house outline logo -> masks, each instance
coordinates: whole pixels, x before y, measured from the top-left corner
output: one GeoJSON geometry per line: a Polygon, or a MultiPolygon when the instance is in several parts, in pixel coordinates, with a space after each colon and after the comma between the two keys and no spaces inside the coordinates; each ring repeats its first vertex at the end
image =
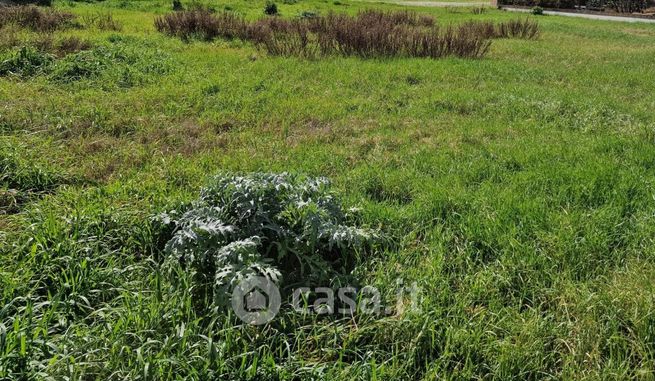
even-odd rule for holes
{"type": "Polygon", "coordinates": [[[251,276],[239,282],[232,292],[232,298],[231,303],[233,309],[239,318],[247,324],[260,325],[270,322],[278,313],[281,303],[281,298],[279,290],[275,284],[267,278],[259,276],[251,276]]]}

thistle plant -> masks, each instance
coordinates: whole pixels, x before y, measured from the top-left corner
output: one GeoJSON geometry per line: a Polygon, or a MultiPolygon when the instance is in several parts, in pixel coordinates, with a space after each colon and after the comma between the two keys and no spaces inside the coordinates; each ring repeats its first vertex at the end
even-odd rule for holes
{"type": "Polygon", "coordinates": [[[244,175],[218,175],[202,190],[199,198],[183,213],[172,212],[162,216],[165,223],[174,224],[173,234],[165,247],[165,267],[170,268],[177,265],[192,273],[196,288],[210,294],[212,303],[217,306],[225,306],[232,288],[241,280],[253,275],[265,277],[274,282],[308,283],[325,282],[352,263],[354,255],[381,241],[381,235],[374,230],[348,225],[349,217],[332,191],[326,178],[309,178],[286,174],[255,173],[244,175]]]}

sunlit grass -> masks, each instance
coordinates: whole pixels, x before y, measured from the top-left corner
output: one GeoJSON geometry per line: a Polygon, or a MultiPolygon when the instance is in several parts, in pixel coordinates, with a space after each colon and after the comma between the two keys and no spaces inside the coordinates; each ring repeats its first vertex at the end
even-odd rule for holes
{"type": "MultiPolygon", "coordinates": [[[[655,62],[655,26],[539,16],[541,34],[537,40],[497,39],[484,59],[359,58],[329,57],[314,59],[272,57],[243,41],[185,42],[155,32],[154,18],[171,10],[169,2],[109,0],[94,4],[60,2],[57,6],[79,15],[110,12],[122,26],[121,31],[75,28],[56,32],[54,39],[76,36],[98,47],[117,43],[139,53],[141,68],[166,60],[169,71],[141,73],[147,77],[132,86],[118,86],[123,77],[115,74],[62,83],[45,74],[28,78],[0,77],[0,163],[5,163],[0,178],[0,378],[43,374],[74,379],[479,379],[651,379],[655,368],[653,282],[655,267],[655,113],[655,62]],[[360,283],[378,286],[387,300],[394,299],[397,278],[423,287],[421,312],[342,319],[298,315],[287,309],[267,327],[244,327],[235,316],[197,314],[190,282],[182,271],[174,286],[159,270],[167,236],[151,217],[197,198],[198,191],[217,171],[289,172],[330,177],[346,206],[361,206],[361,224],[383,230],[396,244],[393,249],[359,258],[352,276],[360,283]]],[[[293,4],[278,3],[282,17],[294,17],[304,11],[355,13],[363,8],[397,9],[390,5],[302,0],[293,4]]],[[[469,8],[416,10],[434,15],[441,25],[473,20],[508,21],[518,16],[494,10],[474,15],[469,8]]],[[[262,17],[264,2],[229,1],[213,7],[238,11],[250,19],[262,17]]],[[[0,55],[10,54],[9,34],[0,35],[0,55]]],[[[18,30],[18,41],[36,40],[36,33],[18,30]]]]}

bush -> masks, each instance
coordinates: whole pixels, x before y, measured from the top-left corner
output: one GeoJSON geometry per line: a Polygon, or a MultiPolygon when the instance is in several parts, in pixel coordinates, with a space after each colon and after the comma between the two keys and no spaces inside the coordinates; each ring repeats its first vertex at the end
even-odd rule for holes
{"type": "Polygon", "coordinates": [[[55,30],[76,26],[74,22],[75,16],[71,13],[59,11],[51,9],[42,9],[35,6],[26,6],[4,7],[0,6],[0,28],[10,24],[14,24],[24,28],[28,28],[34,31],[41,32],[51,32],[55,30]]]}
{"type": "Polygon", "coordinates": [[[278,15],[278,9],[277,4],[271,1],[268,1],[265,6],[264,10],[264,14],[269,15],[278,15]]]}
{"type": "Polygon", "coordinates": [[[200,198],[181,214],[174,212],[161,216],[161,220],[174,226],[174,233],[165,248],[165,268],[174,269],[178,264],[195,275],[196,290],[203,290],[217,305],[225,305],[229,293],[238,281],[252,275],[263,276],[276,283],[283,279],[288,282],[327,282],[334,274],[344,271],[352,266],[355,254],[367,249],[380,240],[380,234],[372,230],[347,225],[348,217],[336,197],[330,190],[328,181],[323,178],[306,178],[284,174],[255,173],[246,175],[219,175],[201,192],[200,198]]]}
{"type": "Polygon", "coordinates": [[[544,13],[544,11],[542,7],[536,6],[531,9],[531,13],[534,15],[543,15],[544,13]]]}

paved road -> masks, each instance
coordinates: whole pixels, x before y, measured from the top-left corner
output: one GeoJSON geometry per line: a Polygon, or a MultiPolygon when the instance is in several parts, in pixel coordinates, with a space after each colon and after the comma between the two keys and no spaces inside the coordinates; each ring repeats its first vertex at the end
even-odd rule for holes
{"type": "MultiPolygon", "coordinates": [[[[583,18],[588,19],[611,21],[629,22],[632,23],[636,22],[651,23],[655,23],[655,19],[649,19],[634,17],[613,16],[592,14],[578,13],[571,12],[551,11],[544,10],[544,14],[551,15],[555,15],[562,16],[583,18]]],[[[503,9],[514,12],[531,13],[531,9],[519,8],[503,7],[503,9]]]]}

